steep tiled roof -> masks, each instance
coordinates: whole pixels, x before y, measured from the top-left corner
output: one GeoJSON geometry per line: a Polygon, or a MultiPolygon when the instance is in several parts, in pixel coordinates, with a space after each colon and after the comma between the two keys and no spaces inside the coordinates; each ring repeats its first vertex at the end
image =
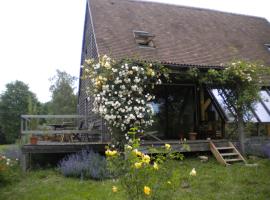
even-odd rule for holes
{"type": "Polygon", "coordinates": [[[270,25],[268,21],[262,18],[227,13],[205,9],[194,8],[157,3],[122,0],[89,0],[96,40],[99,54],[108,54],[115,58],[133,57],[148,60],[156,60],[167,63],[195,65],[210,66],[218,66],[234,59],[243,59],[261,61],[270,66],[270,53],[264,45],[270,43],[270,25]],[[157,48],[141,48],[135,43],[133,32],[134,30],[145,31],[155,35],[154,42],[157,48]]]}

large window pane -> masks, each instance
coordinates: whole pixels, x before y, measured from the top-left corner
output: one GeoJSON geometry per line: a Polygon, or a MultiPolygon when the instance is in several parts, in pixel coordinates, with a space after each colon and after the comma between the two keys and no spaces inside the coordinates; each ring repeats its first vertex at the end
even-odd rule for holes
{"type": "Polygon", "coordinates": [[[211,91],[214,96],[220,107],[221,108],[228,119],[230,121],[234,121],[234,117],[233,113],[229,110],[226,104],[224,99],[225,97],[225,95],[221,90],[217,89],[212,89],[211,91]]]}
{"type": "Polygon", "coordinates": [[[263,106],[259,101],[254,107],[254,109],[256,113],[256,114],[259,118],[261,122],[270,122],[270,116],[263,106]]]}
{"type": "Polygon", "coordinates": [[[262,90],[261,92],[260,90],[260,95],[262,99],[262,100],[265,104],[269,111],[270,109],[270,97],[268,93],[264,90],[262,90]]]}
{"type": "Polygon", "coordinates": [[[153,108],[154,112],[154,120],[155,122],[153,126],[150,130],[152,131],[155,130],[158,132],[158,137],[165,139],[178,139],[181,137],[187,137],[189,132],[194,131],[194,119],[195,113],[194,98],[195,100],[194,91],[194,87],[190,86],[186,86],[174,85],[166,86],[162,85],[157,87],[156,94],[156,98],[151,104],[153,108]]]}

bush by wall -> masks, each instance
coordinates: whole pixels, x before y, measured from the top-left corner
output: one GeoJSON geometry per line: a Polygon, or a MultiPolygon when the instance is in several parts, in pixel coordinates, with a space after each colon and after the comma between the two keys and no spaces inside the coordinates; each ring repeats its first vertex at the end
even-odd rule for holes
{"type": "Polygon", "coordinates": [[[60,162],[58,165],[60,172],[65,176],[70,177],[87,178],[99,180],[105,179],[109,177],[109,173],[107,169],[107,165],[105,157],[101,156],[100,154],[96,153],[91,150],[84,150],[75,154],[72,154],[66,157],[62,160],[60,162]]]}

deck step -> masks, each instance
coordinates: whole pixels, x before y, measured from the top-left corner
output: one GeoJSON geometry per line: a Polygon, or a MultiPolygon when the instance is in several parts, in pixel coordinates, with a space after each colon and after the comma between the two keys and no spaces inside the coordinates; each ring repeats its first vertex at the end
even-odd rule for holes
{"type": "Polygon", "coordinates": [[[234,162],[240,161],[246,163],[245,159],[244,158],[231,142],[228,142],[228,146],[220,147],[216,147],[216,146],[213,141],[210,141],[210,149],[213,154],[220,163],[226,166],[229,165],[234,162]],[[225,152],[223,150],[229,150],[231,151],[226,153],[226,151],[225,152]],[[233,157],[231,158],[228,156],[236,156],[238,157],[233,157]]]}
{"type": "Polygon", "coordinates": [[[234,156],[238,155],[238,153],[221,153],[222,156],[234,156]]]}
{"type": "Polygon", "coordinates": [[[227,150],[234,149],[234,147],[217,147],[218,150],[227,150]]]}
{"type": "Polygon", "coordinates": [[[244,161],[242,159],[238,158],[234,159],[225,159],[226,162],[231,162],[244,161]]]}

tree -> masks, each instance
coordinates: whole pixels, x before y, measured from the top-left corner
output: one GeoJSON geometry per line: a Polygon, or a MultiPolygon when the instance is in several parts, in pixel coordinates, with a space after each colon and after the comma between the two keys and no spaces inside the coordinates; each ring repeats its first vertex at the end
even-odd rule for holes
{"type": "Polygon", "coordinates": [[[28,112],[29,106],[29,102],[30,100],[32,105],[35,105],[36,109],[40,105],[37,99],[35,94],[30,91],[29,92],[29,87],[24,83],[20,81],[17,81],[9,83],[6,86],[6,91],[1,95],[0,102],[0,124],[2,127],[2,131],[4,135],[4,137],[7,143],[14,143],[17,138],[19,137],[20,129],[20,115],[29,113],[28,112]]]}
{"type": "Polygon", "coordinates": [[[74,83],[76,79],[76,78],[72,76],[64,71],[56,70],[56,75],[50,79],[52,84],[50,87],[50,90],[52,94],[52,99],[50,103],[48,105],[49,113],[52,114],[72,114],[76,113],[77,101],[77,97],[74,93],[74,88],[75,90],[74,83]]]}
{"type": "Polygon", "coordinates": [[[241,150],[244,155],[246,154],[245,147],[244,116],[247,115],[256,102],[260,99],[259,92],[261,88],[262,81],[262,74],[269,74],[269,69],[263,66],[253,62],[241,61],[235,61],[237,62],[232,62],[228,64],[228,66],[222,73],[224,84],[227,86],[229,95],[227,96],[227,100],[231,108],[235,110],[237,127],[240,145],[241,150]]]}

